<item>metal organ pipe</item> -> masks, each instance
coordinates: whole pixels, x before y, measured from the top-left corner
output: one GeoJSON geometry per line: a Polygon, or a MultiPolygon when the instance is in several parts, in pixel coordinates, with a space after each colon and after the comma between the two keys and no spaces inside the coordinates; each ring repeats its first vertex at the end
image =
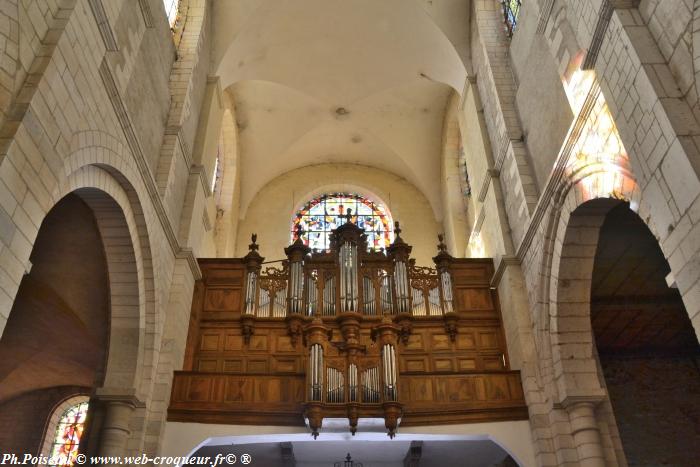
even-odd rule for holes
{"type": "Polygon", "coordinates": [[[396,358],[394,346],[390,344],[385,344],[382,349],[382,357],[384,380],[384,386],[385,400],[394,401],[396,400],[396,383],[397,379],[396,374],[396,358]]]}
{"type": "Polygon", "coordinates": [[[310,376],[311,374],[310,400],[315,401],[321,401],[323,378],[323,350],[321,344],[312,344],[310,351],[310,376]]]}
{"type": "Polygon", "coordinates": [[[453,311],[453,304],[451,275],[449,271],[445,270],[446,271],[442,271],[441,276],[442,288],[444,305],[444,309],[445,313],[453,311]]]}
{"type": "Polygon", "coordinates": [[[288,286],[288,293],[290,297],[290,311],[293,313],[300,313],[303,306],[303,288],[304,284],[303,265],[303,261],[295,261],[291,263],[290,270],[290,280],[288,286]]]}
{"type": "Polygon", "coordinates": [[[350,363],[348,374],[349,378],[349,392],[350,390],[349,399],[352,403],[357,401],[357,367],[354,363],[350,363]]]}
{"type": "Polygon", "coordinates": [[[358,276],[357,263],[357,246],[349,242],[344,242],[340,249],[340,257],[341,301],[342,311],[357,311],[358,296],[358,289],[357,280],[358,276]]]}
{"type": "Polygon", "coordinates": [[[254,271],[250,271],[247,276],[246,295],[246,301],[245,314],[254,314],[255,308],[255,301],[257,282],[257,273],[254,271]]]}
{"type": "Polygon", "coordinates": [[[409,307],[408,282],[406,264],[404,261],[397,260],[395,264],[395,274],[394,278],[396,283],[397,303],[399,313],[400,312],[407,312],[409,307]]]}
{"type": "Polygon", "coordinates": [[[318,286],[317,279],[315,279],[313,275],[309,275],[309,285],[307,289],[307,316],[313,316],[316,314],[317,304],[317,288],[318,286]]]}

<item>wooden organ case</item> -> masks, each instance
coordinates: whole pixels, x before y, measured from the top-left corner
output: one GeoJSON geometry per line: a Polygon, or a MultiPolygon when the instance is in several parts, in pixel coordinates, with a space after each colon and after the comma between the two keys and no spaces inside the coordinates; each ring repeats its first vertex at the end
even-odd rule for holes
{"type": "Polygon", "coordinates": [[[397,222],[394,242],[384,251],[368,251],[362,230],[349,221],[331,233],[330,251],[312,253],[299,238],[285,250],[287,258],[279,267],[264,267],[264,259],[258,254],[255,234],[248,254],[242,259],[200,259],[203,278],[195,284],[184,370],[175,372],[168,417],[170,421],[268,425],[308,425],[315,437],[325,418],[347,418],[349,430],[354,434],[363,418],[383,418],[388,433],[392,438],[398,426],[445,424],[528,419],[519,373],[509,369],[497,293],[488,286],[493,272],[492,259],[455,259],[447,253],[441,237],[434,268],[418,267],[410,257],[411,247],[402,240],[397,222]]]}

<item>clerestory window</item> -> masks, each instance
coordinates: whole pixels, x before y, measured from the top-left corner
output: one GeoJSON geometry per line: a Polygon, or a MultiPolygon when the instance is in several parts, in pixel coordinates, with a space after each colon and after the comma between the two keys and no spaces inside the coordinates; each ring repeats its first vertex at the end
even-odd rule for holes
{"type": "Polygon", "coordinates": [[[175,25],[177,21],[179,0],[163,0],[164,5],[167,18],[168,18],[169,24],[171,29],[174,29],[175,25]]]}
{"type": "Polygon", "coordinates": [[[502,0],[502,6],[506,28],[509,36],[512,36],[516,26],[521,6],[521,0],[502,0]]]}

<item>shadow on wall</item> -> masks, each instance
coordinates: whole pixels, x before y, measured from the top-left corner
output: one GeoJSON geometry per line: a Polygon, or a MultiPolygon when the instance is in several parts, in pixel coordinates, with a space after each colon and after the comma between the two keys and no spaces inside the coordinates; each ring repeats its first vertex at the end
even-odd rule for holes
{"type": "Polygon", "coordinates": [[[36,453],[42,440],[47,419],[56,405],[67,397],[77,394],[88,394],[103,378],[108,343],[109,289],[106,260],[100,235],[92,211],[78,196],[70,194],[57,203],[42,222],[30,259],[32,271],[23,278],[0,342],[0,426],[12,426],[13,430],[1,430],[0,441],[3,452],[36,453]]]}

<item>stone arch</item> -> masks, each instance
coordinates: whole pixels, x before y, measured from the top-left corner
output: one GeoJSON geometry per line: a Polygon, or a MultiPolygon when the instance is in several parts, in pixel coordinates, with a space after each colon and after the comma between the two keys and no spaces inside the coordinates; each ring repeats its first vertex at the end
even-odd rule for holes
{"type": "MultiPolygon", "coordinates": [[[[633,210],[637,211],[640,204],[640,191],[631,173],[624,167],[588,163],[562,177],[554,190],[538,234],[544,240],[532,260],[539,276],[539,285],[530,297],[535,309],[533,324],[536,363],[532,368],[537,386],[542,392],[542,402],[557,415],[549,414],[549,424],[557,423],[561,427],[542,438],[542,453],[554,451],[557,464],[569,458],[578,459],[584,465],[595,465],[599,461],[614,459],[617,446],[609,447],[608,438],[602,444],[596,412],[598,403],[605,400],[606,392],[597,372],[588,306],[590,301],[590,278],[599,228],[608,210],[622,202],[628,202],[633,210]],[[588,282],[584,280],[587,270],[588,282]]],[[[605,410],[601,414],[606,422],[610,421],[605,410]]]]}
{"type": "MultiPolygon", "coordinates": [[[[99,248],[104,254],[102,262],[106,278],[101,284],[105,293],[105,335],[98,338],[106,352],[105,363],[96,368],[96,378],[84,388],[98,399],[112,401],[116,400],[123,405],[124,400],[134,408],[142,406],[152,383],[144,384],[144,372],[148,367],[146,348],[148,329],[154,337],[158,335],[153,328],[157,321],[153,314],[149,315],[148,299],[148,281],[152,281],[150,254],[144,217],[139,204],[132,201],[135,194],[123,175],[105,166],[86,165],[72,172],[67,170],[49,196],[49,205],[46,209],[46,217],[59,202],[68,196],[81,200],[94,223],[95,238],[99,238],[99,248]]],[[[121,432],[125,436],[140,436],[140,428],[134,424],[121,432]]],[[[37,241],[33,236],[29,241],[29,248],[37,241]]],[[[121,446],[126,446],[125,439],[121,446]]],[[[95,436],[100,435],[96,429],[95,436]]]]}
{"type": "Polygon", "coordinates": [[[103,240],[109,275],[111,312],[110,347],[104,386],[132,390],[137,397],[147,393],[148,389],[141,384],[146,358],[147,331],[155,335],[155,301],[153,295],[153,278],[149,240],[145,219],[135,192],[122,174],[110,166],[86,165],[74,171],[57,187],[52,196],[56,201],[69,193],[75,193],[92,209],[103,240]],[[120,349],[112,348],[120,344],[120,349]]]}
{"type": "Polygon", "coordinates": [[[552,365],[552,372],[542,371],[551,377],[554,384],[551,390],[556,403],[567,404],[567,398],[600,397],[604,395],[596,370],[591,329],[589,319],[590,285],[593,262],[600,227],[607,212],[620,202],[629,202],[632,210],[637,211],[640,201],[640,192],[634,179],[625,169],[612,170],[588,164],[564,180],[554,199],[547,226],[547,236],[541,265],[540,310],[537,341],[539,358],[552,365]],[[599,383],[588,386],[578,384],[582,380],[599,383]],[[592,374],[596,375],[594,379],[580,378],[592,374]]]}
{"type": "Polygon", "coordinates": [[[162,332],[163,323],[158,314],[159,304],[167,298],[157,296],[155,284],[161,279],[155,266],[152,252],[156,246],[153,234],[149,229],[156,217],[151,206],[143,201],[147,195],[139,174],[127,147],[118,139],[107,133],[96,131],[75,133],[71,146],[72,152],[64,161],[64,172],[70,175],[63,185],[56,188],[60,194],[70,189],[66,184],[79,188],[81,181],[69,182],[70,178],[83,179],[90,173],[100,174],[89,178],[101,184],[96,187],[115,199],[120,208],[124,211],[137,258],[142,279],[144,326],[143,357],[140,366],[140,385],[136,388],[142,396],[149,394],[153,381],[157,358],[158,337],[162,332]]]}

